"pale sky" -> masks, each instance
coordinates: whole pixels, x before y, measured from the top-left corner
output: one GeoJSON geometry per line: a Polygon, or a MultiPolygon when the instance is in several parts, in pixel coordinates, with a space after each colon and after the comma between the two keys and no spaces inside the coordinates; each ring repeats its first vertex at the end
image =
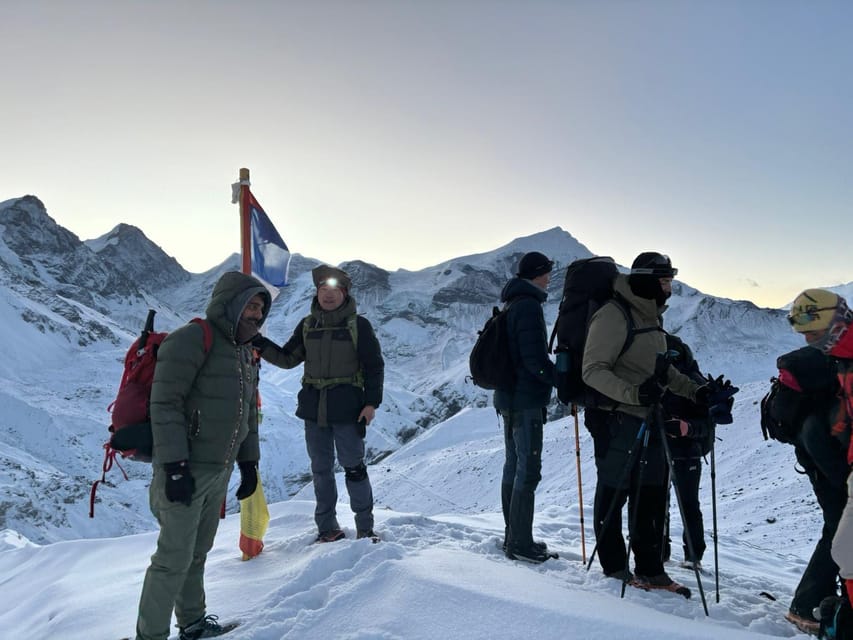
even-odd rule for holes
{"type": "Polygon", "coordinates": [[[781,307],[805,288],[853,281],[853,2],[772,0],[656,1],[303,1],[0,1],[2,84],[0,90],[0,201],[32,193],[42,199],[53,218],[85,240],[104,234],[120,222],[136,225],[191,272],[205,271],[239,249],[238,216],[229,194],[241,166],[250,168],[254,192],[293,252],[333,262],[359,258],[387,269],[420,269],[453,257],[493,249],[517,237],[560,225],[593,251],[628,265],[641,250],[669,253],[683,281],[707,293],[781,307]]]}

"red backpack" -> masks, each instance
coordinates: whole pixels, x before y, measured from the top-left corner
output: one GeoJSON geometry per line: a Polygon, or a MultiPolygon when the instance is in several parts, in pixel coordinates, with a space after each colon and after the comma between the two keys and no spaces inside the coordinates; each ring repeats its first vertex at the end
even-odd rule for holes
{"type": "MultiPolygon", "coordinates": [[[[105,480],[105,476],[115,463],[127,480],[127,475],[115,456],[143,462],[152,462],[153,440],[149,411],[150,397],[159,346],[169,333],[152,331],[156,311],[152,309],[148,313],[145,325],[139,337],[130,347],[125,357],[123,373],[117,396],[107,409],[112,415],[110,428],[111,437],[103,446],[105,453],[102,477],[93,483],[90,495],[90,505],[89,518],[94,517],[94,503],[97,486],[105,480]]],[[[203,328],[204,351],[206,355],[211,348],[213,339],[211,327],[205,319],[194,318],[190,321],[203,328]]]]}

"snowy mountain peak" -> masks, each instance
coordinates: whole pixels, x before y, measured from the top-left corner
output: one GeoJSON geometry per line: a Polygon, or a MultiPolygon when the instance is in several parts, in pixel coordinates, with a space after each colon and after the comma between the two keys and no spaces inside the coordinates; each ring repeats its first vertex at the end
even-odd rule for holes
{"type": "Polygon", "coordinates": [[[177,261],[174,257],[168,256],[161,247],[153,242],[137,227],[121,223],[103,236],[84,242],[87,246],[105,261],[111,263],[131,281],[152,292],[162,288],[174,286],[187,281],[190,275],[177,261]]]}
{"type": "Polygon", "coordinates": [[[589,257],[593,255],[588,249],[568,232],[558,226],[531,235],[518,238],[494,251],[503,253],[510,252],[522,254],[532,251],[539,251],[555,261],[557,266],[565,266],[576,259],[580,258],[589,257]]]}
{"type": "Polygon", "coordinates": [[[71,299],[103,312],[107,311],[106,299],[118,297],[139,297],[139,291],[112,265],[106,264],[73,233],[58,224],[49,216],[43,203],[33,195],[4,202],[0,210],[0,227],[2,231],[2,246],[0,250],[0,277],[25,296],[50,305],[50,295],[58,295],[65,299],[71,299]]]}
{"type": "Polygon", "coordinates": [[[80,240],[76,235],[59,225],[48,215],[44,204],[36,196],[28,195],[23,197],[6,201],[0,207],[0,224],[3,228],[3,240],[8,248],[20,255],[35,255],[64,254],[80,245],[80,240]]]}

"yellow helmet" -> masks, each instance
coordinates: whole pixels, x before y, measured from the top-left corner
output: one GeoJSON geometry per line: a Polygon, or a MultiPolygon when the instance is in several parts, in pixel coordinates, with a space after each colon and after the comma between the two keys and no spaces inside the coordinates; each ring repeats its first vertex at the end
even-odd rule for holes
{"type": "Polygon", "coordinates": [[[795,331],[802,333],[829,329],[834,320],[835,314],[839,307],[844,302],[842,298],[833,292],[823,289],[807,289],[796,297],[789,312],[788,319],[795,331]]]}

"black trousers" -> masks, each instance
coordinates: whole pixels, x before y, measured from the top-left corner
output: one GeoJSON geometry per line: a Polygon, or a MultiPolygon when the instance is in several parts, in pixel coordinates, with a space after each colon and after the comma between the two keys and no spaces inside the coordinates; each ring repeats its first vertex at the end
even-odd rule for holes
{"type": "MultiPolygon", "coordinates": [[[[675,484],[681,498],[684,511],[683,558],[687,561],[701,561],[706,548],[704,537],[704,523],[700,505],[699,494],[702,466],[701,458],[682,458],[672,460],[675,474],[675,484]],[[690,556],[688,544],[688,532],[694,548],[695,557],[690,556]]],[[[670,509],[678,510],[677,497],[672,495],[670,501],[670,509]]]]}
{"type": "Polygon", "coordinates": [[[822,416],[812,415],[805,419],[795,450],[797,459],[806,471],[823,515],[823,524],[821,535],[804,573],[795,591],[789,610],[801,616],[812,619],[812,609],[818,606],[823,598],[837,593],[838,567],[831,556],[832,541],[847,500],[846,481],[846,461],[839,444],[830,434],[828,422],[822,416]]]}
{"type": "Polygon", "coordinates": [[[636,519],[636,524],[629,534],[632,551],[635,557],[635,573],[646,576],[656,576],[664,572],[661,556],[666,504],[666,463],[656,430],[650,433],[650,441],[644,457],[642,449],[642,439],[637,439],[643,420],[617,412],[610,414],[587,415],[587,424],[595,441],[597,481],[594,503],[594,527],[598,548],[598,558],[604,573],[609,574],[625,569],[627,563],[625,543],[622,530],[622,508],[628,503],[628,525],[636,519]],[[635,451],[633,461],[624,482],[620,482],[631,450],[635,451]],[[604,521],[612,503],[613,511],[608,525],[604,527],[604,521]],[[640,468],[644,471],[640,482],[640,468]]]}

